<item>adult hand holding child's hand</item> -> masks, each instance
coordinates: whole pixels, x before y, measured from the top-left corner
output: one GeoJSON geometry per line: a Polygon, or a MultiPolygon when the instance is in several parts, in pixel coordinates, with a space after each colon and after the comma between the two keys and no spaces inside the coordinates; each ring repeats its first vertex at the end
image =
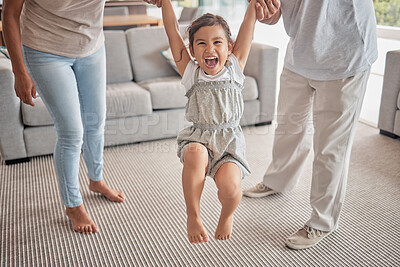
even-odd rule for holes
{"type": "MultiPolygon", "coordinates": [[[[279,20],[280,16],[280,7],[281,5],[280,0],[254,0],[257,1],[256,8],[256,12],[257,18],[260,22],[268,24],[274,24],[279,20]]],[[[248,0],[249,3],[252,0],[248,0]]]]}

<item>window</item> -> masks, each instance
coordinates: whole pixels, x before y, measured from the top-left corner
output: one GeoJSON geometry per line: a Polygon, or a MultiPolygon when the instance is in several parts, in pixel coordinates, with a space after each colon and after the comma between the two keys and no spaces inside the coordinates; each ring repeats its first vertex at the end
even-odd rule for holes
{"type": "Polygon", "coordinates": [[[397,27],[400,27],[400,0],[373,0],[377,22],[378,25],[397,27]]]}
{"type": "Polygon", "coordinates": [[[228,21],[230,21],[238,19],[242,19],[245,12],[248,4],[248,0],[199,0],[198,3],[204,14],[205,11],[217,14],[222,16],[228,21]]]}
{"type": "Polygon", "coordinates": [[[198,5],[198,0],[182,0],[178,2],[178,6],[185,7],[197,7],[198,5]]]}

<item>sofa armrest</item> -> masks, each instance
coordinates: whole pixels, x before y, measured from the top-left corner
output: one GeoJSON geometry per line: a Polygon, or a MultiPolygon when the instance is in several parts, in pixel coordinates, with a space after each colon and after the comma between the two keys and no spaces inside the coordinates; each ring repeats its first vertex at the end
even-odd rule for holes
{"type": "Polygon", "coordinates": [[[20,101],[17,97],[14,90],[14,77],[11,68],[11,61],[2,55],[0,55],[0,152],[3,159],[7,161],[19,159],[27,157],[23,133],[24,127],[22,121],[21,114],[20,101]]]}
{"type": "Polygon", "coordinates": [[[382,130],[390,133],[394,133],[395,118],[396,112],[399,108],[398,109],[397,102],[399,97],[400,91],[400,50],[396,50],[387,52],[386,57],[385,69],[384,76],[382,92],[380,108],[378,124],[378,128],[382,130]]]}
{"type": "Polygon", "coordinates": [[[260,110],[259,118],[256,123],[258,124],[271,122],[274,118],[276,94],[277,76],[277,72],[278,48],[258,43],[252,43],[250,53],[244,70],[244,74],[255,78],[256,79],[259,92],[260,110]]]}

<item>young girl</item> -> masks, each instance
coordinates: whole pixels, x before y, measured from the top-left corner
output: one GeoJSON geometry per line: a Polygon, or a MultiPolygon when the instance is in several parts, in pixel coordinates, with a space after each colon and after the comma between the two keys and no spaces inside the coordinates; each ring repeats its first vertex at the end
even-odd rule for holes
{"type": "Polygon", "coordinates": [[[241,91],[244,79],[243,70],[247,60],[250,48],[256,20],[256,0],[252,0],[249,5],[235,43],[232,40],[230,30],[226,22],[222,17],[210,14],[205,14],[193,22],[188,28],[190,53],[196,62],[192,61],[179,32],[179,27],[170,0],[156,0],[157,4],[162,6],[163,21],[173,56],[182,78],[182,83],[187,91],[186,119],[194,124],[182,130],[178,136],[178,155],[183,163],[182,182],[187,211],[187,229],[189,241],[193,243],[207,242],[209,239],[200,217],[200,200],[206,176],[214,178],[218,191],[218,197],[222,205],[219,221],[215,234],[216,240],[225,240],[230,238],[232,230],[234,212],[238,206],[242,197],[241,186],[241,178],[249,173],[249,167],[245,157],[245,141],[239,122],[243,113],[243,99],[241,91]]]}

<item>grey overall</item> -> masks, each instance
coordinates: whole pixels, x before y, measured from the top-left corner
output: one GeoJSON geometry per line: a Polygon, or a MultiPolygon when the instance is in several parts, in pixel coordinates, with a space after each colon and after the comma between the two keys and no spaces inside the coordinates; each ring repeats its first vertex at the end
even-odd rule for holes
{"type": "Polygon", "coordinates": [[[186,146],[191,143],[195,142],[204,145],[208,151],[209,166],[206,175],[213,178],[220,167],[227,162],[233,162],[240,168],[242,175],[242,179],[246,175],[250,174],[249,166],[245,158],[245,141],[242,130],[239,123],[243,113],[244,104],[242,94],[243,86],[234,81],[232,65],[228,63],[227,67],[230,74],[230,80],[199,82],[198,79],[200,68],[195,70],[194,84],[186,94],[188,101],[186,105],[186,119],[194,125],[185,128],[179,133],[177,138],[178,146],[177,154],[183,164],[183,153],[186,146]]]}

